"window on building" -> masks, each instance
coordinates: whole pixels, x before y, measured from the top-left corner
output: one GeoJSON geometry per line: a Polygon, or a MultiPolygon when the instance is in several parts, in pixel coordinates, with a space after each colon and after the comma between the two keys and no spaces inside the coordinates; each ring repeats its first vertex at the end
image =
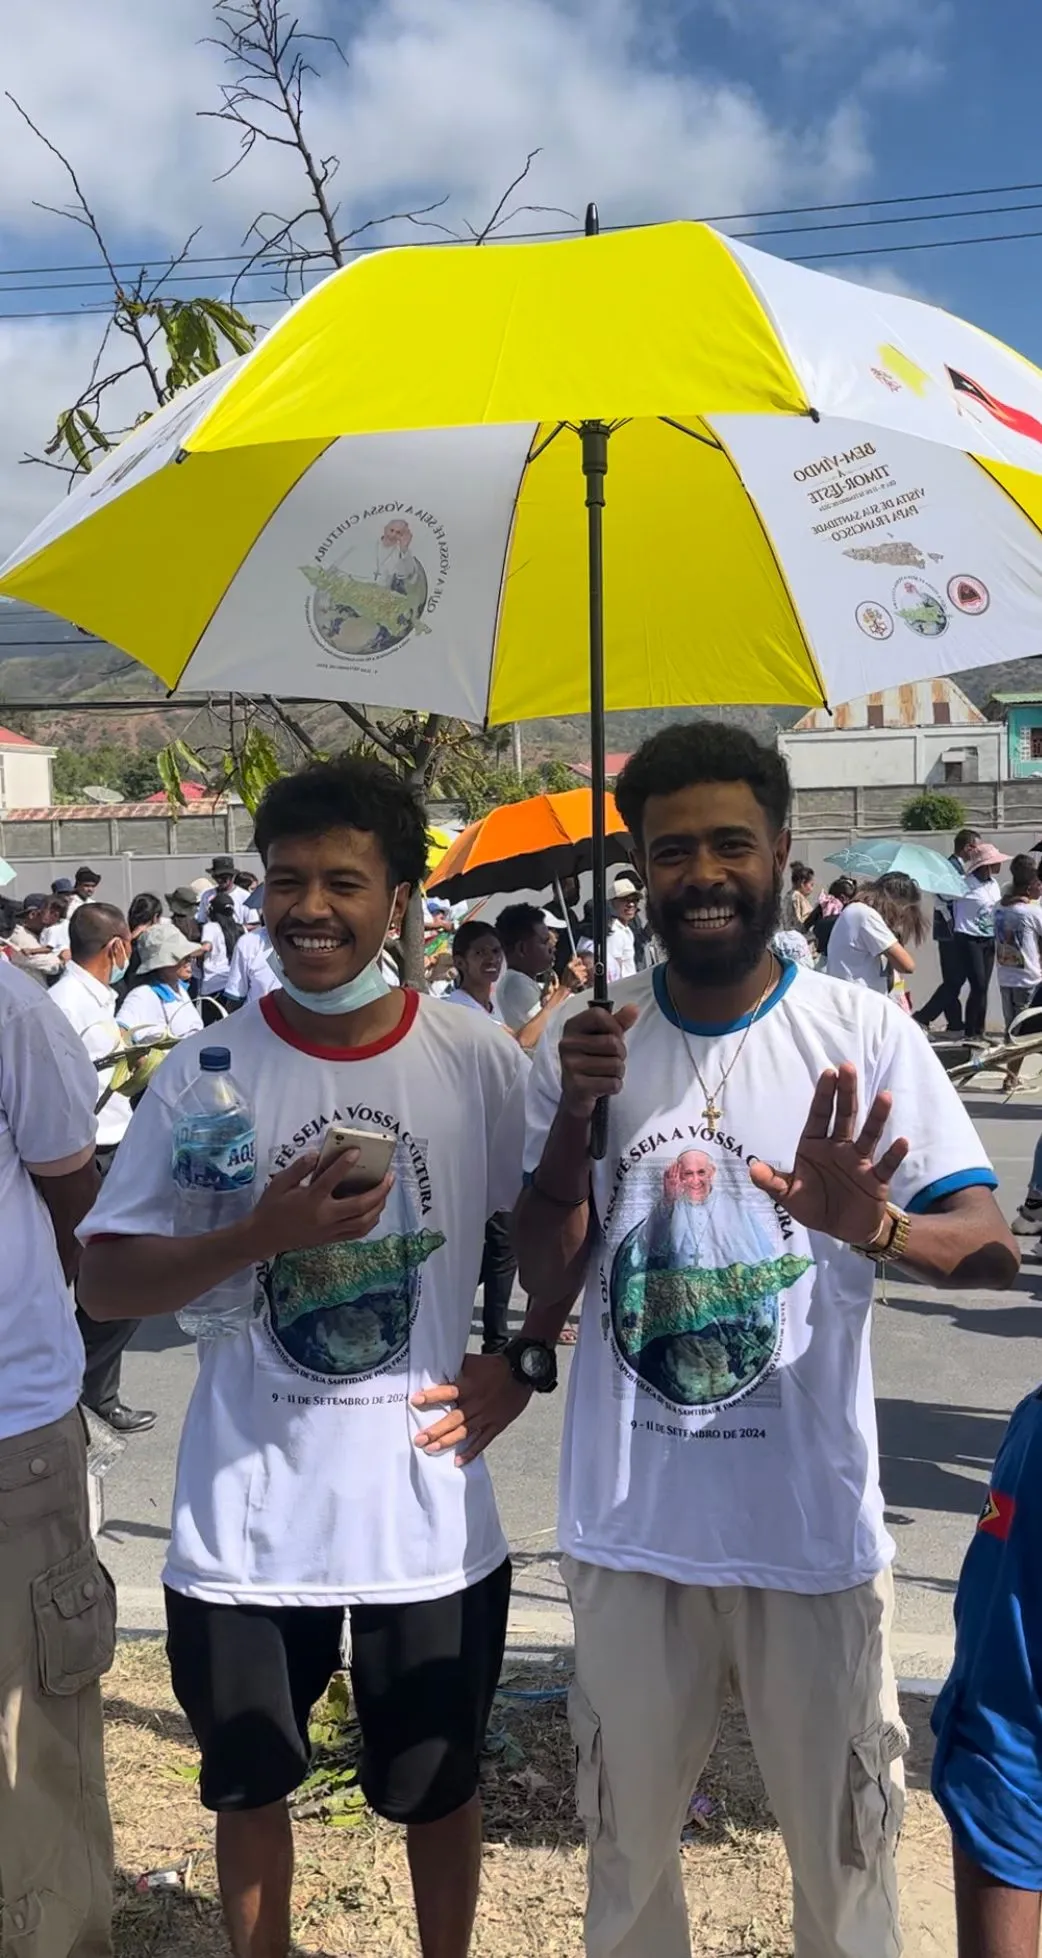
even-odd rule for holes
{"type": "Polygon", "coordinates": [[[1042,726],[1035,726],[1030,729],[1030,760],[1042,760],[1042,726]]]}
{"type": "Polygon", "coordinates": [[[884,709],[882,703],[869,703],[867,707],[867,726],[871,728],[882,729],[884,725],[884,709]]]}
{"type": "Polygon", "coordinates": [[[944,762],[944,779],[945,785],[960,784],[964,781],[964,766],[961,760],[944,762]]]}
{"type": "Polygon", "coordinates": [[[933,724],[939,726],[951,726],[951,709],[949,701],[935,700],[933,704],[933,724]]]}

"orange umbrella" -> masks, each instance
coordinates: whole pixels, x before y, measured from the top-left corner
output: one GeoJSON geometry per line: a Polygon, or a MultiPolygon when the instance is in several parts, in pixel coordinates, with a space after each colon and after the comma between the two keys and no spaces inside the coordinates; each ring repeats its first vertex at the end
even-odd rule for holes
{"type": "MultiPolygon", "coordinates": [[[[593,797],[588,787],[562,793],[541,795],[497,808],[461,832],[438,865],[436,876],[427,884],[428,893],[453,902],[517,890],[543,890],[592,866],[593,797]]],[[[604,803],[609,862],[628,862],[633,844],[611,800],[606,794],[604,803]]]]}

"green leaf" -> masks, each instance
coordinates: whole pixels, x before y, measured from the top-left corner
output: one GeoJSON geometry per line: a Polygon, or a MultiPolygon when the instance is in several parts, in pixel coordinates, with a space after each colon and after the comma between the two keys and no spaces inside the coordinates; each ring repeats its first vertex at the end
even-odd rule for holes
{"type": "Polygon", "coordinates": [[[175,815],[187,806],[180,771],[175,752],[176,742],[160,750],[156,756],[156,765],[161,782],[175,815]]]}

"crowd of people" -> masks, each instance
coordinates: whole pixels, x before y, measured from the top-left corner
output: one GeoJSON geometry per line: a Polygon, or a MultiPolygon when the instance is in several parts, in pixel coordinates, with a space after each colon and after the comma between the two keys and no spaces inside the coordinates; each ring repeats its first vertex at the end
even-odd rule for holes
{"type": "MultiPolygon", "coordinates": [[[[557,1382],[557,1343],[577,1304],[580,1324],[563,1429],[559,1532],[576,1640],[569,1708],[588,1846],[588,1958],[685,1958],[690,1948],[679,1855],[680,1829],[734,1685],[792,1866],[796,1958],[898,1958],[896,1866],[906,1742],[889,1651],[894,1553],[880,1487],[868,1324],[877,1269],[892,1265],[943,1288],[1007,1288],[1019,1265],[981,1140],[929,1044],[888,994],[925,927],[916,891],[888,880],[814,899],[813,878],[794,879],[786,929],[825,948],[824,975],[775,949],[789,847],[787,769],[775,750],[734,729],[703,721],[666,728],[630,757],[615,790],[640,871],[612,883],[608,1006],[592,1005],[578,886],[564,892],[567,915],[520,903],[461,926],[444,997],[391,983],[385,952],[426,872],[426,818],[410,787],[379,762],[356,756],[314,763],[270,787],[257,814],[264,926],[226,861],[189,916],[187,889],[134,923],[92,893],[73,909],[51,990],[12,940],[0,964],[0,1207],[9,1254],[0,1277],[0,1657],[6,1772],[0,1779],[0,1844],[5,1936],[48,1958],[101,1958],[109,1949],[112,1844],[104,1795],[100,1679],[113,1654],[115,1600],[88,1528],[83,1420],[84,1328],[121,1341],[127,1324],[184,1310],[215,1286],[252,1273],[253,1314],[234,1334],[206,1338],[180,1444],[164,1583],[172,1686],[200,1747],[200,1799],[214,1814],[221,1897],[235,1958],[287,1958],[294,1843],[287,1801],[309,1771],[309,1713],[342,1663],[346,1619],[364,1793],[375,1812],[404,1827],[423,1958],[466,1958],[478,1902],[481,1851],[480,1756],[505,1647],[512,1570],[486,1459],[489,1445],[557,1382]],[[270,979],[216,1028],[252,1111],[253,1204],[224,1225],[187,1236],[171,1168],[177,1112],[216,1036],[204,1009],[233,1003],[257,931],[270,979]],[[163,1057],[132,1108],[105,1094],[112,1028],[165,1034],[163,1057]],[[387,1174],[344,1182],[358,1151],[318,1164],[324,1137],[343,1127],[377,1129],[394,1147],[387,1174]],[[528,1307],[511,1333],[504,1273],[516,1262],[528,1307]],[[485,1274],[484,1351],[468,1352],[472,1304],[485,1274]],[[606,1104],[606,1147],[592,1146],[598,1105],[606,1104]]],[[[935,1789],[954,1837],[963,1958],[1011,1958],[1011,1922],[1038,1924],[1042,1709],[1032,1661],[1039,1637],[1028,1486],[1040,1416],[1028,1402],[1015,1419],[962,1580],[956,1665],[938,1709],[935,1789]]]]}

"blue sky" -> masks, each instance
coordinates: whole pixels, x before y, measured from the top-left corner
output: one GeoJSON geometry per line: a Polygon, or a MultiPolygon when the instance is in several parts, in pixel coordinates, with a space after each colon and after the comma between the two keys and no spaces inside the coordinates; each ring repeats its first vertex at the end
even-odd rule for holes
{"type": "MultiPolygon", "coordinates": [[[[984,10],[977,0],[370,0],[298,0],[306,24],[339,33],[350,67],[332,62],[312,97],[311,124],[318,149],[341,154],[344,203],[356,219],[446,193],[448,222],[483,221],[531,148],[542,148],[525,191],[531,201],[580,211],[595,196],[605,223],[1042,181],[1035,137],[1042,37],[1039,0],[1008,0],[984,10]]],[[[213,180],[235,155],[231,132],[196,113],[216,103],[221,61],[202,39],[212,26],[212,0],[184,0],[164,8],[129,0],[51,0],[21,13],[19,36],[5,45],[5,83],[74,159],[120,258],[173,250],[200,224],[196,251],[236,251],[255,212],[299,198],[290,157],[261,147],[224,183],[213,180]]],[[[0,364],[0,556],[61,492],[59,478],[18,465],[86,380],[98,328],[90,316],[28,320],[28,312],[64,313],[102,298],[56,272],[53,292],[15,293],[15,267],[84,264],[90,240],[32,204],[66,199],[59,172],[5,102],[0,104],[0,315],[0,364]]],[[[1041,241],[857,257],[823,267],[895,286],[964,313],[1042,363],[1041,241]]],[[[1042,228],[1042,211],[763,240],[785,254],[1042,228]]],[[[128,418],[145,403],[132,381],[118,404],[128,418]]],[[[1008,202],[1042,203],[1042,190],[1008,202]]]]}

